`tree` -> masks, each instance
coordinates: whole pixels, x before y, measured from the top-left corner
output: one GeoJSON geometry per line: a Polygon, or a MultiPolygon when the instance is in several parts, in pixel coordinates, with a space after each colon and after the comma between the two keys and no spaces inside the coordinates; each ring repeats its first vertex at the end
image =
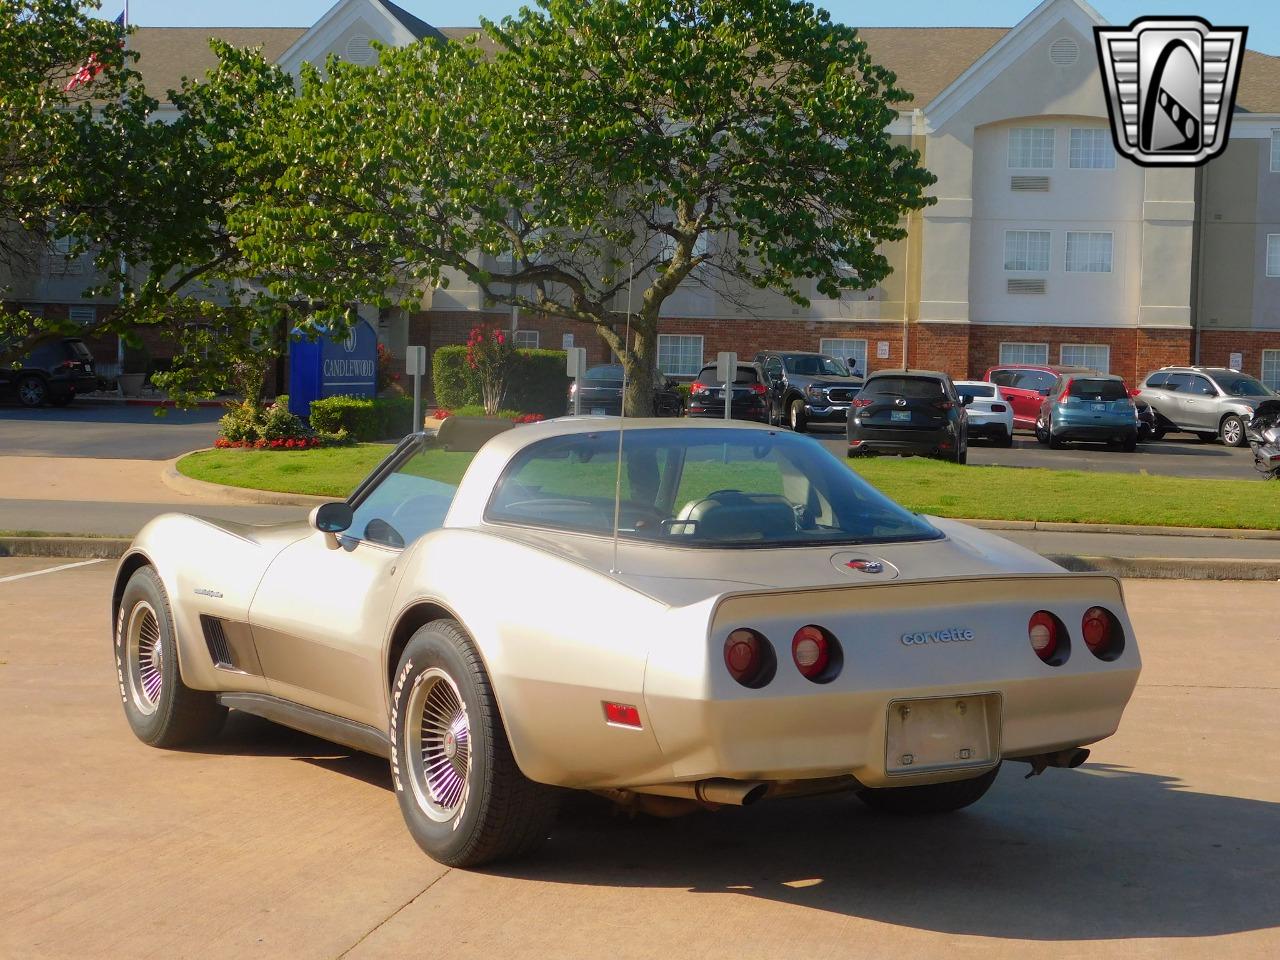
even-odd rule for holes
{"type": "Polygon", "coordinates": [[[284,161],[285,174],[255,201],[238,204],[232,220],[246,254],[280,297],[311,299],[340,324],[347,303],[416,299],[420,286],[465,276],[491,301],[591,324],[620,357],[629,374],[628,412],[650,410],[659,318],[664,301],[687,279],[717,285],[722,294],[742,299],[751,288],[772,289],[803,305],[807,280],[825,294],[876,285],[890,270],[881,245],[904,237],[900,217],[931,202],[923,192],[933,180],[911,148],[892,143],[886,129],[907,97],[890,72],[872,62],[855,30],[832,22],[827,13],[799,0],[539,0],[539,7],[483,28],[497,50],[486,57],[478,44],[423,43],[382,51],[376,67],[333,63],[304,73],[300,98],[266,127],[257,153],[284,161]]]}
{"type": "Polygon", "coordinates": [[[0,161],[11,174],[0,179],[0,266],[12,275],[35,268],[51,240],[63,239],[69,257],[91,256],[95,269],[83,295],[120,297],[117,309],[87,326],[12,311],[0,312],[0,363],[13,363],[43,339],[61,335],[118,334],[135,344],[143,328],[161,329],[175,348],[173,369],[158,378],[179,402],[210,393],[226,381],[228,370],[278,348],[280,328],[292,311],[253,284],[226,223],[229,203],[250,195],[257,184],[244,178],[249,165],[241,152],[247,132],[293,96],[292,80],[256,53],[213,42],[219,62],[206,78],[187,80],[167,98],[180,111],[172,123],[156,122],[157,101],[145,91],[119,27],[84,14],[75,0],[0,0],[0,161]],[[79,73],[83,82],[66,86],[79,73]]]}

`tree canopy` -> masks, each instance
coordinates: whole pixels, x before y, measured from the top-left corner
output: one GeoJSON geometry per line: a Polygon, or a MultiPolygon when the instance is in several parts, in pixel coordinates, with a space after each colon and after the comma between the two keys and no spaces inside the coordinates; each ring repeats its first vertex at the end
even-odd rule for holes
{"type": "Polygon", "coordinates": [[[423,288],[460,276],[478,285],[487,300],[591,324],[621,358],[630,376],[628,411],[648,409],[662,304],[685,281],[714,284],[721,295],[743,299],[750,288],[771,289],[803,305],[810,281],[825,295],[877,285],[890,270],[882,245],[903,238],[902,216],[931,202],[924,192],[933,181],[914,151],[887,134],[898,105],[909,99],[889,71],[873,62],[856,30],[832,22],[826,12],[799,0],[540,0],[537,7],[483,28],[489,43],[427,41],[381,52],[373,67],[337,62],[303,71],[299,96],[245,133],[258,181],[274,177],[271,189],[251,189],[236,200],[229,221],[247,261],[279,299],[314,303],[318,322],[343,324],[353,302],[413,304],[423,288]]]}

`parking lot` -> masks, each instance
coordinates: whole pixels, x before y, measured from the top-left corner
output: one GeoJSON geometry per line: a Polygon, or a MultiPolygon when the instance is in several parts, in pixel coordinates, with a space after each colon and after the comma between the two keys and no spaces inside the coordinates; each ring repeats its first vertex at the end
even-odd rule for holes
{"type": "Polygon", "coordinates": [[[0,795],[6,821],[0,842],[0,957],[321,957],[446,956],[619,957],[1164,956],[1274,957],[1280,952],[1280,700],[1280,669],[1270,651],[1280,640],[1280,598],[1274,584],[1129,581],[1125,589],[1146,668],[1118,735],[1098,745],[1086,767],[1025,781],[1023,765],[1009,764],[984,802],[951,818],[884,820],[845,797],[775,802],[744,810],[672,820],[618,818],[589,796],[569,803],[546,850],[537,859],[481,872],[447,871],[419,853],[402,825],[385,763],[243,716],[234,716],[220,740],[197,752],[147,749],[132,737],[120,709],[106,619],[111,563],[2,559],[0,601],[8,628],[0,636],[0,745],[7,760],[0,795]]]}

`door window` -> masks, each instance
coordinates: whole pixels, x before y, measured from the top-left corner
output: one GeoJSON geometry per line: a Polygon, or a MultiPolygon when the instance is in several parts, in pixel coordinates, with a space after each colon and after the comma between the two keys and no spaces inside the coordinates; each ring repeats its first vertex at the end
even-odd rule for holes
{"type": "Polygon", "coordinates": [[[1188,391],[1192,394],[1202,396],[1216,396],[1216,391],[1212,384],[1207,378],[1196,376],[1191,378],[1190,385],[1188,391]]]}
{"type": "Polygon", "coordinates": [[[1016,382],[1012,385],[1016,388],[1036,392],[1052,388],[1057,379],[1056,375],[1048,371],[1020,371],[1016,382]]]}
{"type": "Polygon", "coordinates": [[[1168,379],[1165,385],[1165,389],[1173,392],[1184,393],[1190,392],[1191,376],[1183,373],[1174,373],[1168,375],[1168,379]]]}
{"type": "Polygon", "coordinates": [[[345,536],[395,549],[401,549],[411,544],[425,534],[442,526],[457,488],[431,478],[432,474],[440,474],[440,459],[458,455],[428,448],[413,454],[361,499],[355,508],[353,522],[345,536]]]}

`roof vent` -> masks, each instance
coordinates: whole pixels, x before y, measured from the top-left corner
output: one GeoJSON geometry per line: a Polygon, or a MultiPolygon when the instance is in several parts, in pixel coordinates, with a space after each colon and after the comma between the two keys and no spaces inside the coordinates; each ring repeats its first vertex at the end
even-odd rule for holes
{"type": "Polygon", "coordinates": [[[345,59],[349,62],[360,65],[367,65],[373,62],[376,55],[369,38],[365,36],[353,36],[348,41],[345,48],[345,59]]]}
{"type": "Polygon", "coordinates": [[[1056,40],[1051,44],[1049,51],[1049,58],[1054,65],[1061,66],[1073,65],[1078,59],[1079,51],[1077,43],[1069,37],[1064,37],[1056,40]]]}
{"type": "Polygon", "coordinates": [[[1045,294],[1047,286],[1046,279],[1014,279],[1007,279],[1007,294],[1045,294]]]}
{"type": "Polygon", "coordinates": [[[1018,192],[1048,192],[1050,188],[1050,178],[1046,176],[1011,176],[1010,181],[1010,190],[1018,192]]]}

